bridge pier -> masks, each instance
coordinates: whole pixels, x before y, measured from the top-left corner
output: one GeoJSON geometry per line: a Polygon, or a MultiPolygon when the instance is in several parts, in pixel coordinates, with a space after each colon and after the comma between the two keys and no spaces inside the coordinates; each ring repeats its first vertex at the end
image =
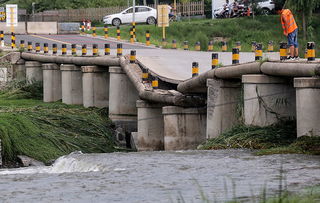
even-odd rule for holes
{"type": "Polygon", "coordinates": [[[43,79],[42,64],[40,62],[36,61],[27,61],[25,62],[26,74],[26,79],[29,84],[31,84],[37,81],[43,81],[43,79]]]}
{"type": "Polygon", "coordinates": [[[13,78],[18,81],[22,81],[26,80],[26,70],[25,61],[26,60],[20,59],[16,62],[17,63],[12,66],[14,66],[13,70],[14,74],[13,73],[13,78]]]}
{"type": "Polygon", "coordinates": [[[165,106],[162,111],[164,118],[164,150],[183,150],[196,149],[198,145],[206,140],[206,108],[186,108],[174,106],[165,106]]]}
{"type": "Polygon", "coordinates": [[[82,76],[83,98],[83,103],[84,107],[100,107],[98,108],[108,107],[109,103],[109,75],[107,67],[89,66],[82,66],[82,76]]]}
{"type": "Polygon", "coordinates": [[[130,80],[122,69],[121,67],[115,66],[110,66],[109,69],[110,76],[109,109],[109,118],[118,126],[122,127],[125,131],[130,132],[135,132],[137,128],[137,113],[136,102],[139,98],[139,94],[130,80]]]}
{"type": "Polygon", "coordinates": [[[46,102],[53,102],[57,101],[61,99],[62,95],[61,90],[62,92],[61,85],[61,74],[60,69],[58,65],[53,63],[47,63],[42,65],[43,75],[43,101],[46,102]]]}
{"type": "Polygon", "coordinates": [[[138,113],[138,130],[137,134],[134,139],[135,144],[137,151],[155,151],[164,150],[164,122],[162,113],[162,109],[163,105],[156,103],[150,103],[146,101],[141,100],[137,100],[136,105],[138,113]]]}
{"type": "Polygon", "coordinates": [[[207,95],[207,123],[206,138],[208,139],[213,138],[218,136],[226,130],[230,129],[240,122],[240,118],[241,98],[241,82],[236,80],[208,79],[207,82],[208,91],[207,95]]]}
{"type": "Polygon", "coordinates": [[[62,81],[62,103],[69,104],[79,104],[77,105],[83,104],[83,97],[82,76],[82,72],[80,67],[72,64],[63,64],[60,66],[62,81]]]}
{"type": "Polygon", "coordinates": [[[264,75],[242,75],[242,81],[244,88],[244,120],[246,125],[262,126],[267,126],[278,122],[280,118],[289,119],[295,118],[296,110],[295,95],[295,91],[292,84],[284,78],[270,76],[264,75]]]}
{"type": "Polygon", "coordinates": [[[320,117],[320,78],[313,78],[294,78],[294,86],[296,89],[296,93],[297,109],[296,107],[297,115],[297,137],[306,136],[320,136],[320,127],[319,123],[320,117]]]}

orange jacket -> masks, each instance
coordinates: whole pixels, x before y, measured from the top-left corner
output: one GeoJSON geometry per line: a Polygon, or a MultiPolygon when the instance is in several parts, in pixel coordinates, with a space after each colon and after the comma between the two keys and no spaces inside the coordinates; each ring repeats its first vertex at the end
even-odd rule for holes
{"type": "Polygon", "coordinates": [[[293,16],[292,12],[288,9],[284,9],[281,14],[281,21],[284,32],[284,35],[287,35],[291,33],[297,29],[298,27],[293,16]]]}

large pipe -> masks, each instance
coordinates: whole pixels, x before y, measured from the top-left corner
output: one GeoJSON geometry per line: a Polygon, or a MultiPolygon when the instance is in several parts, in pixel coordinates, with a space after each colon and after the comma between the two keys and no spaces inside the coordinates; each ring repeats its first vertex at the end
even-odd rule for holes
{"type": "Polygon", "coordinates": [[[180,83],[179,83],[177,88],[179,92],[188,93],[205,93],[207,90],[206,85],[207,79],[212,78],[214,78],[215,72],[216,69],[213,69],[201,74],[198,76],[194,78],[189,79],[180,83]]]}
{"type": "Polygon", "coordinates": [[[91,65],[108,66],[119,66],[120,64],[119,58],[111,56],[95,57],[84,57],[64,56],[54,56],[37,54],[22,52],[21,57],[26,60],[38,61],[43,63],[47,63],[68,64],[73,64],[81,66],[91,65]]]}
{"type": "Polygon", "coordinates": [[[312,63],[290,63],[284,62],[286,63],[280,62],[266,62],[261,65],[261,72],[267,75],[277,76],[296,77],[309,77],[317,75],[320,75],[320,64],[312,63]]]}

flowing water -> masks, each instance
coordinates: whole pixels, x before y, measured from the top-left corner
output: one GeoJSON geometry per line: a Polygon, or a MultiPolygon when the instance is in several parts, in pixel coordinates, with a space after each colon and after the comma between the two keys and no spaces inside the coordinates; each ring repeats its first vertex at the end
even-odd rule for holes
{"type": "Polygon", "coordinates": [[[268,195],[276,195],[279,188],[280,178],[283,182],[283,187],[287,187],[289,191],[297,192],[306,187],[315,185],[320,183],[320,156],[286,155],[254,156],[250,151],[240,150],[221,150],[217,151],[193,151],[159,152],[120,153],[102,154],[87,154],[75,153],[59,158],[53,166],[12,169],[0,169],[0,202],[122,202],[202,202],[203,197],[219,203],[236,197],[245,201],[251,201],[260,196],[265,187],[268,195]],[[284,171],[282,176],[280,172],[281,165],[284,171]]]}

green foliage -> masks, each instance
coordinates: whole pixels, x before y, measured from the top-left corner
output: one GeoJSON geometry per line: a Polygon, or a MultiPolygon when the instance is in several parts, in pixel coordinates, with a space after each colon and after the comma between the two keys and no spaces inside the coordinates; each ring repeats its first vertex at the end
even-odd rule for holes
{"type": "Polygon", "coordinates": [[[26,81],[12,81],[7,85],[6,89],[2,90],[0,93],[0,98],[15,99],[42,99],[43,93],[43,87],[42,82],[34,82],[31,84],[27,84],[26,81]]]}

